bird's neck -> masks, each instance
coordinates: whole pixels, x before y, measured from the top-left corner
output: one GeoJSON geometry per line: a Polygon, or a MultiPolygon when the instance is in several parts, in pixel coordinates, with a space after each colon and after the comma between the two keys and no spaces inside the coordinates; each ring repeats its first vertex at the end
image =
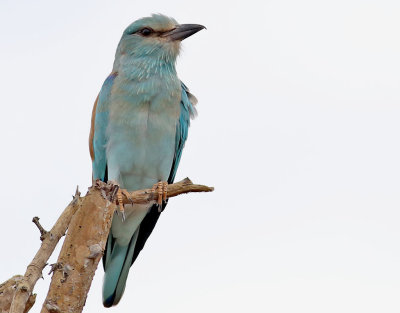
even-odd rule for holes
{"type": "Polygon", "coordinates": [[[147,80],[153,77],[174,78],[177,76],[175,64],[175,60],[167,56],[145,56],[141,57],[129,56],[121,56],[114,64],[114,71],[116,71],[125,78],[129,80],[147,80]]]}

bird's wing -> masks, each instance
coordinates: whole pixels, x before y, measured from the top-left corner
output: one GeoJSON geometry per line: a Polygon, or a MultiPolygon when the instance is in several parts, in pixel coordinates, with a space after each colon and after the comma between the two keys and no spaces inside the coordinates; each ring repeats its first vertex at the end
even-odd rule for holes
{"type": "Polygon", "coordinates": [[[190,118],[194,118],[197,113],[195,107],[197,103],[197,99],[191,94],[185,84],[181,82],[182,90],[181,100],[180,107],[180,116],[179,121],[176,128],[175,153],[173,162],[168,180],[168,183],[173,183],[176,173],[181,157],[184,145],[186,141],[188,134],[188,129],[190,125],[190,118]]]}
{"type": "Polygon", "coordinates": [[[91,127],[89,139],[89,146],[92,162],[93,180],[99,179],[106,182],[108,181],[107,172],[106,147],[106,130],[108,122],[110,99],[111,91],[114,80],[118,73],[114,72],[109,75],[105,81],[97,98],[94,104],[92,114],[91,127]]]}
{"type": "MultiPolygon", "coordinates": [[[[173,183],[182,153],[183,148],[188,135],[188,130],[190,123],[190,118],[194,118],[197,113],[195,107],[197,100],[194,95],[190,93],[188,88],[181,82],[182,88],[180,107],[180,117],[176,127],[176,132],[175,153],[173,163],[171,167],[171,171],[168,179],[168,183],[173,183]]],[[[136,243],[132,260],[132,264],[136,259],[140,252],[143,248],[148,238],[152,232],[156,224],[160,214],[157,205],[154,204],[140,225],[140,229],[136,243]]],[[[163,210],[167,204],[163,203],[163,210]]]]}

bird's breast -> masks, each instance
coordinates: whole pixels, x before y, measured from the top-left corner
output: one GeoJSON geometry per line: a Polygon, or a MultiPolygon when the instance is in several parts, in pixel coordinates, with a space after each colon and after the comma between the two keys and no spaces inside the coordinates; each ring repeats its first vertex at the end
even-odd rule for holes
{"type": "Polygon", "coordinates": [[[125,188],[132,190],[150,187],[159,180],[167,180],[170,172],[175,152],[175,144],[176,126],[179,119],[181,94],[180,84],[173,81],[164,81],[159,78],[133,82],[125,81],[115,83],[112,90],[109,123],[107,130],[108,141],[107,146],[107,156],[110,179],[116,180],[125,188]]]}

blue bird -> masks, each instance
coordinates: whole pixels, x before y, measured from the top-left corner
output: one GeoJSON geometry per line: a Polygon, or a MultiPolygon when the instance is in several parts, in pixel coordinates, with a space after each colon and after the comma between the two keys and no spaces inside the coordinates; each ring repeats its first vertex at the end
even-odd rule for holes
{"type": "MultiPolygon", "coordinates": [[[[150,17],[145,17],[134,22],[126,28],[118,45],[112,71],[105,81],[94,104],[89,142],[92,163],[93,179],[110,180],[118,183],[120,187],[130,191],[151,188],[156,185],[165,192],[165,183],[173,183],[188,133],[190,121],[196,114],[195,105],[197,101],[178,77],[175,66],[182,40],[206,27],[195,24],[178,24],[175,19],[159,14],[155,14],[150,17]]],[[[167,202],[159,199],[159,203],[154,202],[148,205],[135,204],[124,206],[125,220],[115,213],[103,258],[105,274],[103,284],[103,305],[109,307],[118,304],[123,294],[129,270],[151,233],[160,215],[159,204],[163,210],[167,202]]]]}

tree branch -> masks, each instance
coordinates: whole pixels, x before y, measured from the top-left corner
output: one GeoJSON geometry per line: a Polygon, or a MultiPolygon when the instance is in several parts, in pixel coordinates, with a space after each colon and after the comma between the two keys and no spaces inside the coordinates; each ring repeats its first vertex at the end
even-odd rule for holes
{"type": "Polygon", "coordinates": [[[111,224],[113,214],[116,209],[116,205],[107,199],[112,194],[115,189],[113,185],[103,183],[90,188],[87,194],[83,199],[81,206],[72,219],[58,259],[56,264],[53,268],[53,274],[49,290],[41,311],[43,313],[74,312],[81,312],[86,300],[89,289],[98,264],[102,256],[111,224]]]}
{"type": "MultiPolygon", "coordinates": [[[[215,188],[203,185],[193,184],[189,178],[186,178],[176,183],[169,184],[167,188],[167,198],[175,197],[181,194],[196,192],[212,192],[215,188]]],[[[133,203],[140,204],[145,204],[151,201],[157,201],[158,197],[158,192],[152,192],[152,189],[143,189],[145,190],[140,190],[130,193],[131,197],[133,203]]],[[[132,202],[128,199],[123,193],[123,204],[128,204],[132,202]]]]}
{"type": "MultiPolygon", "coordinates": [[[[9,291],[12,286],[12,294],[7,293],[8,299],[12,299],[11,308],[6,300],[4,307],[10,307],[10,313],[26,313],[34,303],[36,295],[32,295],[33,288],[37,281],[42,275],[42,271],[60,238],[68,232],[59,256],[57,263],[52,265],[53,274],[48,294],[42,308],[42,313],[70,312],[81,312],[83,308],[96,268],[103,254],[114,211],[116,211],[115,196],[119,186],[96,181],[93,187],[89,188],[87,195],[81,199],[78,189],[73,200],[64,211],[50,231],[46,232],[36,219],[35,223],[40,230],[42,243],[40,248],[32,261],[28,266],[24,276],[14,277],[0,286],[0,292],[7,283],[9,291]]],[[[168,198],[191,192],[211,192],[214,188],[202,185],[195,185],[187,178],[179,182],[167,186],[168,198]]],[[[123,204],[134,203],[143,204],[158,200],[158,193],[148,189],[131,192],[129,200],[123,192],[123,204]]],[[[3,308],[3,302],[5,293],[0,293],[0,308],[3,308]]]]}
{"type": "Polygon", "coordinates": [[[42,226],[39,221],[40,218],[38,217],[34,217],[32,220],[32,221],[38,228],[40,232],[41,236],[40,235],[40,240],[42,241],[44,240],[47,233],[48,233],[42,226]]]}
{"type": "MultiPolygon", "coordinates": [[[[22,280],[24,277],[20,275],[16,275],[0,285],[0,312],[8,312],[10,311],[10,307],[15,294],[15,291],[18,285],[22,280]]],[[[28,298],[28,300],[26,304],[25,303],[24,313],[28,312],[35,302],[36,298],[36,294],[31,294],[28,298]]]]}
{"type": "Polygon", "coordinates": [[[49,258],[53,252],[59,240],[65,233],[72,217],[80,206],[81,202],[80,193],[77,188],[75,195],[70,203],[61,215],[51,230],[44,235],[41,246],[32,261],[28,266],[24,276],[17,282],[9,313],[21,313],[25,311],[29,299],[31,299],[33,289],[38,279],[42,277],[42,270],[46,265],[49,258]]]}
{"type": "MultiPolygon", "coordinates": [[[[81,207],[71,221],[68,232],[59,256],[47,297],[43,305],[41,313],[76,312],[82,312],[96,269],[104,251],[113,215],[117,207],[113,202],[119,187],[97,180],[84,199],[81,207]]],[[[168,197],[172,197],[189,192],[208,192],[214,189],[201,185],[195,185],[187,178],[177,183],[168,185],[168,197]]],[[[123,195],[123,203],[148,203],[158,198],[158,193],[148,189],[131,192],[131,200],[123,195]]]]}

